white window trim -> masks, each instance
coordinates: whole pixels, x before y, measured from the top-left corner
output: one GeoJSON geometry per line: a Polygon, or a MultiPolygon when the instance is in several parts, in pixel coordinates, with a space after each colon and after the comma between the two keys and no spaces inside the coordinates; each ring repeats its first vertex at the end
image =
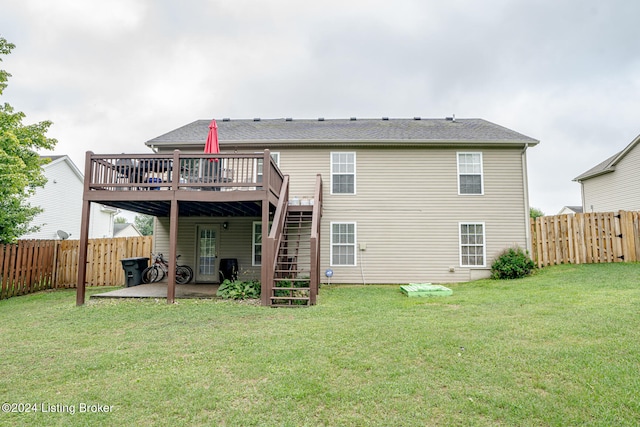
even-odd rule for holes
{"type": "MultiPolygon", "coordinates": [[[[330,223],[330,267],[350,267],[357,266],[357,240],[357,223],[352,221],[335,221],[330,223]],[[333,261],[334,239],[333,232],[333,224],[352,224],[354,227],[354,241],[353,245],[354,251],[354,264],[334,264],[333,261]]],[[[340,245],[347,246],[345,243],[340,245]]]]}
{"type": "Polygon", "coordinates": [[[483,156],[483,152],[456,152],[457,176],[457,187],[458,195],[463,196],[483,196],[485,191],[484,180],[484,169],[483,165],[484,163],[483,156]],[[477,194],[461,193],[460,188],[460,174],[461,176],[460,167],[460,154],[474,154],[480,155],[480,168],[481,188],[481,192],[477,194]]]}
{"type": "MultiPolygon", "coordinates": [[[[258,182],[258,176],[263,176],[264,170],[264,164],[263,167],[263,172],[262,174],[258,174],[258,161],[254,162],[253,173],[254,178],[255,182],[258,182]]],[[[275,160],[276,165],[280,168],[280,152],[270,152],[270,156],[275,160]]],[[[262,154],[261,152],[257,152],[256,154],[262,154]]]]}
{"type": "Polygon", "coordinates": [[[357,191],[357,160],[355,151],[334,151],[330,153],[330,174],[331,178],[330,187],[330,194],[338,196],[351,196],[356,195],[357,191]],[[333,193],[333,180],[334,176],[333,169],[333,155],[338,153],[353,154],[353,160],[354,170],[353,174],[354,180],[354,186],[353,193],[333,193]]]}
{"type": "MultiPolygon", "coordinates": [[[[256,263],[255,259],[256,253],[256,244],[255,240],[256,232],[255,234],[256,227],[259,223],[261,227],[262,225],[262,221],[253,221],[252,224],[252,266],[261,266],[261,263],[256,263]]],[[[263,235],[260,245],[262,249],[264,249],[263,244],[264,246],[264,237],[263,235]]],[[[264,252],[262,252],[263,256],[264,252]]]]}
{"type": "Polygon", "coordinates": [[[485,222],[471,221],[462,221],[458,223],[459,245],[459,263],[460,267],[471,268],[486,268],[486,246],[487,242],[486,237],[486,227],[485,222]],[[464,225],[481,225],[483,232],[483,242],[482,247],[483,265],[467,265],[463,264],[462,259],[463,258],[462,251],[462,233],[461,226],[464,225]]]}

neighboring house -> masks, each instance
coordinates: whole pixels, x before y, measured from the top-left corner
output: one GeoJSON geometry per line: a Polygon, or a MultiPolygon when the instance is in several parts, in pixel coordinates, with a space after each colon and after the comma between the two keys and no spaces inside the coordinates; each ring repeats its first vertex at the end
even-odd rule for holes
{"type": "MultiPolygon", "coordinates": [[[[267,293],[289,269],[297,271],[297,278],[319,275],[322,282],[364,284],[444,282],[466,281],[489,276],[492,261],[506,248],[516,245],[526,248],[530,245],[526,150],[540,141],[481,119],[383,119],[309,120],[286,119],[218,120],[220,161],[208,161],[203,153],[209,120],[198,120],[145,143],[158,155],[125,155],[106,158],[88,153],[88,164],[106,179],[90,182],[84,201],[98,201],[125,209],[156,216],[154,243],[156,252],[181,254],[180,262],[193,266],[198,282],[218,282],[222,259],[237,259],[241,278],[261,278],[267,293]],[[292,229],[303,230],[313,208],[321,208],[321,221],[318,214],[319,255],[316,263],[306,237],[302,245],[290,235],[292,229]],[[287,222],[298,222],[288,226],[279,218],[282,190],[288,191],[287,222]],[[152,172],[153,178],[143,178],[140,171],[152,172]],[[300,268],[304,257],[307,267],[300,268]]],[[[277,297],[263,294],[263,303],[277,297]]],[[[171,283],[167,296],[172,300],[171,283]]]]}
{"type": "Polygon", "coordinates": [[[582,206],[564,206],[558,214],[559,215],[566,214],[570,214],[583,213],[583,209],[582,206]]]}
{"type": "MultiPolygon", "coordinates": [[[[80,234],[82,203],[84,180],[82,174],[68,156],[41,156],[51,161],[42,166],[43,173],[48,180],[44,187],[36,189],[35,194],[29,198],[29,204],[40,207],[44,210],[34,218],[32,225],[40,225],[41,227],[39,231],[21,236],[21,239],[59,239],[66,235],[71,239],[79,239],[80,234]]],[[[91,221],[89,229],[89,238],[113,237],[113,219],[120,210],[99,204],[91,204],[91,221]]]]}
{"type": "Polygon", "coordinates": [[[142,235],[135,225],[131,223],[115,223],[113,227],[114,227],[114,231],[113,236],[114,238],[125,237],[141,237],[142,235]]]}
{"type": "Polygon", "coordinates": [[[581,184],[582,202],[584,212],[612,212],[620,210],[640,210],[640,160],[640,134],[626,148],[589,170],[573,179],[581,184]]]}

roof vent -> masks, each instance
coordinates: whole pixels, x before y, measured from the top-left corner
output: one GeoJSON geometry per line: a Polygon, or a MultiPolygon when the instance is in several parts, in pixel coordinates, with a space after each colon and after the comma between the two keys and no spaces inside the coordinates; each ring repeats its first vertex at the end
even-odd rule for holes
{"type": "Polygon", "coordinates": [[[254,122],[258,122],[262,120],[259,118],[254,118],[253,120],[254,122]]]}
{"type": "Polygon", "coordinates": [[[318,117],[318,121],[324,121],[325,120],[324,117],[320,117],[319,119],[318,117]]]}
{"type": "Polygon", "coordinates": [[[421,120],[421,117],[417,116],[413,118],[415,119],[413,120],[421,120]]]}
{"type": "Polygon", "coordinates": [[[291,117],[287,117],[289,118],[285,118],[285,121],[290,122],[293,120],[291,117]]]}
{"type": "Polygon", "coordinates": [[[350,121],[355,121],[358,119],[355,117],[350,117],[350,121]]]}
{"type": "Polygon", "coordinates": [[[230,118],[223,118],[223,122],[229,122],[230,120],[230,118]]]}
{"type": "Polygon", "coordinates": [[[389,119],[389,117],[382,117],[383,122],[384,121],[388,121],[389,119]]]}

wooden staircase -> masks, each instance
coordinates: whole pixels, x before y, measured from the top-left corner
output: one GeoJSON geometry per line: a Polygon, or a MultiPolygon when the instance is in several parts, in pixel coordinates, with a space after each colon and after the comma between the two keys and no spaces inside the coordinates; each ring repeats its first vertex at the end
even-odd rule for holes
{"type": "Polygon", "coordinates": [[[316,304],[320,280],[320,222],[322,214],[322,177],[317,173],[313,201],[311,205],[288,205],[289,179],[288,175],[284,176],[281,191],[269,235],[263,243],[263,259],[261,301],[263,305],[275,307],[302,307],[316,304]]]}
{"type": "Polygon", "coordinates": [[[277,253],[277,259],[274,271],[274,279],[270,297],[270,305],[274,307],[296,307],[312,305],[311,292],[311,247],[312,211],[301,206],[289,206],[287,210],[282,238],[277,253]]]}

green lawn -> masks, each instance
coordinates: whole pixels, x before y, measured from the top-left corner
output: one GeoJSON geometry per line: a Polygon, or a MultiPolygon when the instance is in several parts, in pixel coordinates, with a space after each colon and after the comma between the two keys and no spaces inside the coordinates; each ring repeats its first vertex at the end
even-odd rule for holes
{"type": "MultiPolygon", "coordinates": [[[[213,300],[180,300],[174,306],[161,301],[90,300],[84,307],[75,307],[75,291],[47,292],[0,301],[1,401],[32,413],[0,413],[0,425],[93,425],[348,426],[411,426],[448,425],[562,426],[569,425],[634,426],[640,421],[640,264],[557,266],[539,271],[534,277],[515,281],[481,281],[449,285],[455,291],[451,297],[406,298],[396,286],[323,286],[315,308],[277,309],[213,300]],[[109,413],[80,412],[107,408],[109,413]]],[[[103,291],[89,288],[88,294],[103,291]]]]}

